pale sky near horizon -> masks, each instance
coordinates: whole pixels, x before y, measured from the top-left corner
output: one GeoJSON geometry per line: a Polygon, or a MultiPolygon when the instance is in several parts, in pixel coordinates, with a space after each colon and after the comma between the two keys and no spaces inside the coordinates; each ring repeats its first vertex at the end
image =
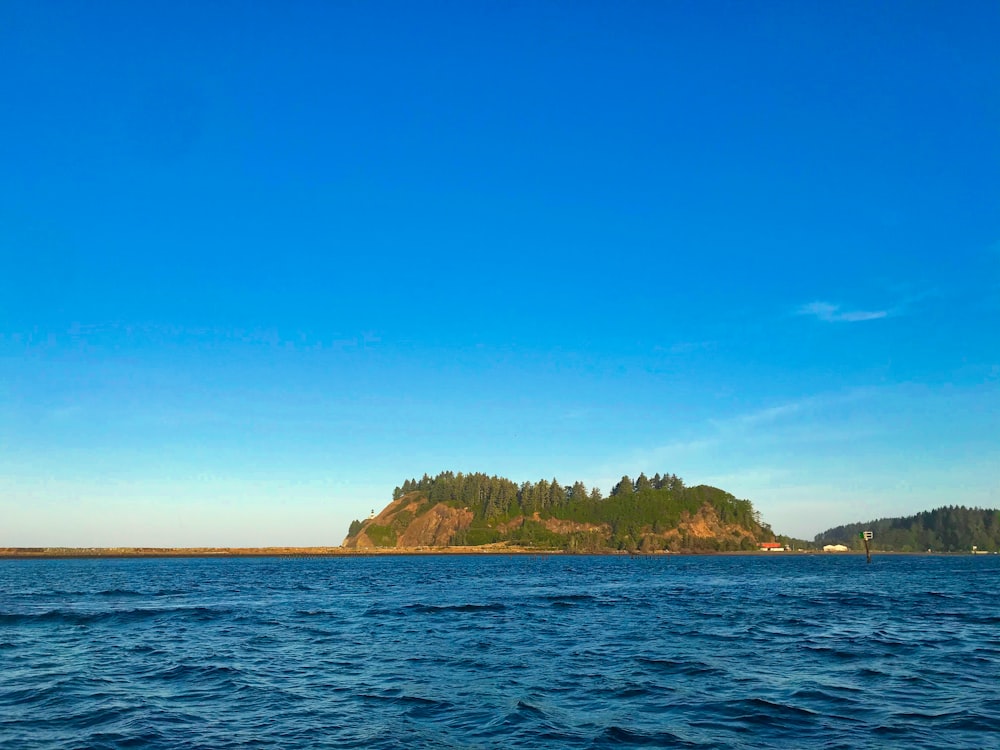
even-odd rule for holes
{"type": "Polygon", "coordinates": [[[621,475],[672,473],[749,498],[776,531],[809,538],[830,526],[957,504],[1000,508],[1000,5],[990,2],[244,3],[13,2],[0,11],[0,546],[339,545],[350,521],[382,507],[403,479],[450,470],[611,487],[621,475]]]}

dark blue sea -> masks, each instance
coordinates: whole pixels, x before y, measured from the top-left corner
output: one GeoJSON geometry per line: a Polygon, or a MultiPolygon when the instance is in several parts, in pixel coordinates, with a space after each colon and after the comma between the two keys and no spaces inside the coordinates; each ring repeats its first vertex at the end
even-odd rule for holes
{"type": "Polygon", "coordinates": [[[22,560],[0,561],[0,748],[508,748],[678,747],[683,748],[1000,748],[1000,556],[880,556],[867,566],[862,556],[772,556],[715,557],[455,556],[298,559],[291,558],[22,560]]]}

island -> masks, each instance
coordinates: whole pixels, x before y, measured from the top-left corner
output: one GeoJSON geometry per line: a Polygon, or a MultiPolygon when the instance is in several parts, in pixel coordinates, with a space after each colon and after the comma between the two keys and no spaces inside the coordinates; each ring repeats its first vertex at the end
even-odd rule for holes
{"type": "Polygon", "coordinates": [[[395,488],[391,502],[378,513],[352,523],[341,547],[351,550],[406,550],[459,548],[482,551],[537,550],[576,552],[715,552],[760,550],[763,544],[779,544],[778,538],[747,499],[738,499],[724,490],[704,485],[689,487],[675,474],[621,478],[606,498],[598,488],[587,488],[581,481],[563,486],[557,479],[520,483],[493,474],[447,472],[410,480],[395,488]]]}

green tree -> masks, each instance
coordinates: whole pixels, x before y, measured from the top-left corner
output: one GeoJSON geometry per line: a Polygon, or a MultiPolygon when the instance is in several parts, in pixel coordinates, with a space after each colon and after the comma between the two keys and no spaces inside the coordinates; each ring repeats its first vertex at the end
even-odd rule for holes
{"type": "Polygon", "coordinates": [[[554,477],[549,487],[549,507],[553,509],[562,507],[566,504],[567,498],[566,491],[554,477]]]}
{"type": "Polygon", "coordinates": [[[623,475],[618,484],[616,484],[611,493],[612,496],[632,495],[634,491],[633,482],[627,475],[623,475]]]}

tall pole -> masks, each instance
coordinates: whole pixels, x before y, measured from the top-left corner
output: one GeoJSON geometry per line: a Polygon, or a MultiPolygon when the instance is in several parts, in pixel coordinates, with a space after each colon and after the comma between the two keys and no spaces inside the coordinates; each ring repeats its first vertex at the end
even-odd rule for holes
{"type": "Polygon", "coordinates": [[[864,542],[866,554],[866,558],[867,564],[871,564],[871,557],[869,545],[869,540],[873,539],[873,533],[870,531],[864,531],[859,533],[859,536],[864,542]]]}

